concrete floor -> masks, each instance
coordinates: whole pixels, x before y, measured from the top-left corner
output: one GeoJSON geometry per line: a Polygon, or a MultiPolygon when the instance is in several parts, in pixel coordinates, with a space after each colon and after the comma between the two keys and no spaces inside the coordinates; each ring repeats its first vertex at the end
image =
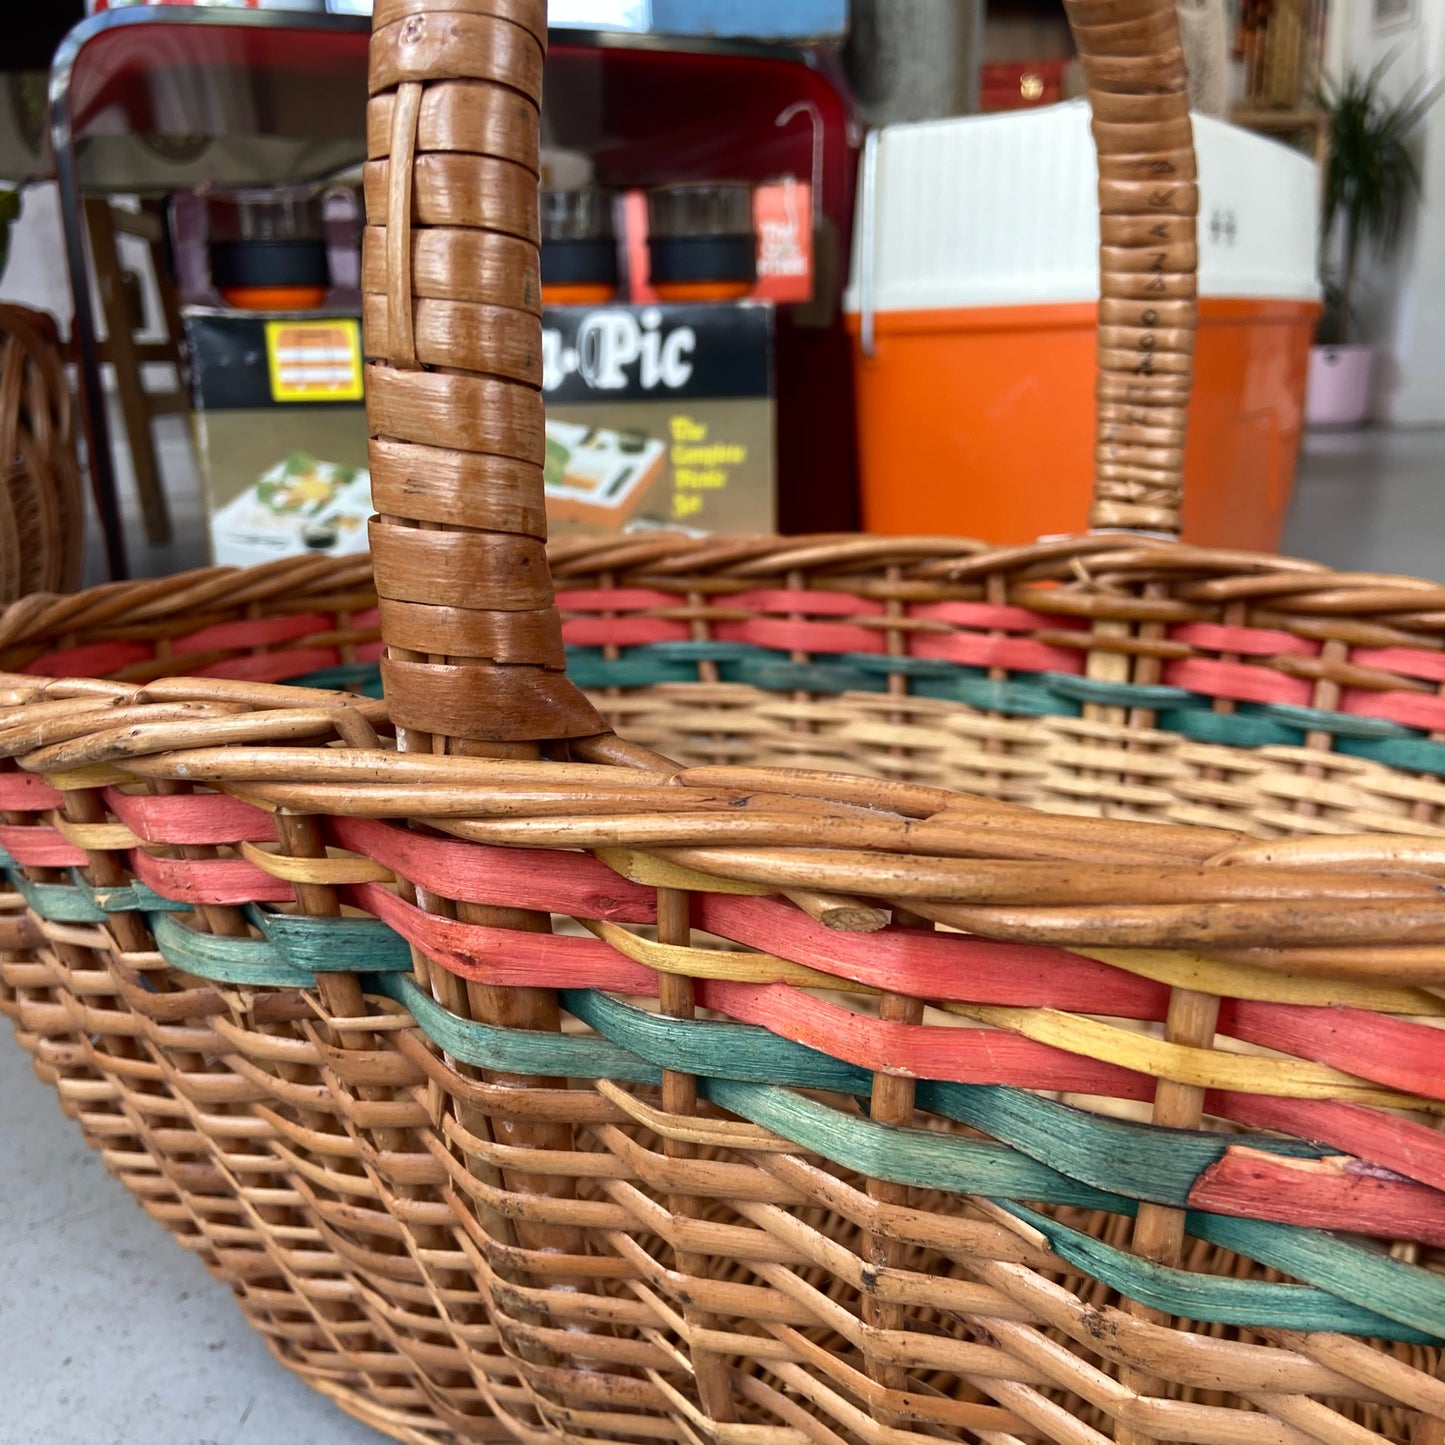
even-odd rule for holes
{"type": "MultiPolygon", "coordinates": [[[[157,455],[163,478],[173,534],[169,542],[153,546],[146,541],[126,448],[117,445],[118,482],[131,571],[135,578],[161,576],[208,564],[200,477],[188,417],[160,417],[153,426],[157,455]]],[[[100,531],[91,506],[88,513],[85,583],[90,586],[106,580],[100,531]]],[[[112,406],[112,437],[124,437],[118,409],[112,406]]]]}
{"type": "Polygon", "coordinates": [[[1340,570],[1395,573],[1445,582],[1445,429],[1371,430],[1354,432],[1308,433],[1281,552],[1321,562],[1340,570]]]}
{"type": "MultiPolygon", "coordinates": [[[[9,1225],[0,1246],[0,1380],[7,1406],[0,1414],[0,1445],[356,1445],[382,1438],[351,1420],[276,1365],[199,1261],[175,1247],[110,1178],[60,1113],[51,1093],[35,1081],[23,1052],[0,1036],[0,1215],[9,1225]]],[[[1283,551],[1352,570],[1398,571],[1445,581],[1445,430],[1315,435],[1307,443],[1283,551]]],[[[193,460],[180,424],[163,425],[163,460],[171,482],[177,541],[164,549],[135,544],[133,565],[138,575],[154,575],[204,561],[193,460]]],[[[140,536],[133,498],[127,500],[132,535],[140,536]]]]}
{"type": "Polygon", "coordinates": [[[245,1324],[227,1289],[210,1277],[197,1257],[179,1248],[138,1208],[62,1114],[52,1091],[33,1077],[28,1057],[0,1023],[0,1216],[7,1223],[0,1249],[0,1384],[6,1402],[0,1413],[0,1445],[360,1445],[385,1438],[354,1421],[273,1361],[260,1337],[245,1324]]]}

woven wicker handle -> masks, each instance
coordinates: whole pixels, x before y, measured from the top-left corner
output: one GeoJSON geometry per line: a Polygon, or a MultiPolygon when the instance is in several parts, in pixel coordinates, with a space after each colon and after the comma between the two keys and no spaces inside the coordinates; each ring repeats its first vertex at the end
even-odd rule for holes
{"type": "Polygon", "coordinates": [[[1125,529],[1177,535],[1179,531],[1186,410],[1191,387],[1197,312],[1197,175],[1183,55],[1174,0],[1064,0],[1088,87],[1099,172],[1101,302],[1099,308],[1095,493],[1089,524],[1096,529],[1125,529]]]}
{"type": "MultiPolygon", "coordinates": [[[[546,41],[546,0],[375,0],[369,83],[364,282],[374,520],[370,540],[387,652],[381,667],[392,718],[418,746],[428,733],[465,750],[599,734],[607,727],[569,679],[546,556],[537,189],[541,83],[546,41]]],[[[1099,334],[1099,427],[1093,526],[1177,533],[1183,440],[1195,321],[1195,169],[1183,61],[1173,0],[1065,0],[1092,98],[1100,177],[1102,293],[1099,334]]]]}
{"type": "Polygon", "coordinates": [[[399,728],[473,744],[504,744],[606,733],[606,725],[565,675],[565,657],[545,549],[538,191],[541,80],[546,43],[546,0],[376,0],[370,59],[363,316],[369,365],[366,391],[373,495],[379,515],[371,525],[371,549],[387,651],[381,670],[392,717],[399,728]]]}

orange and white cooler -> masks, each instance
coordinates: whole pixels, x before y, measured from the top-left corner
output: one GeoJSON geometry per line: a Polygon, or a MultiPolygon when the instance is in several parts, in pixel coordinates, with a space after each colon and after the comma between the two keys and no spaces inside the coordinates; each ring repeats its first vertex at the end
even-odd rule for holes
{"type": "MultiPolygon", "coordinates": [[[[1098,229],[1095,162],[1086,103],[886,128],[870,137],[861,179],[847,311],[854,337],[864,526],[875,533],[967,535],[1005,544],[1085,529],[1092,470],[1098,229]]],[[[1316,275],[1317,179],[1312,161],[1287,147],[1209,117],[1194,117],[1200,179],[1200,323],[1186,453],[1184,536],[1198,544],[1268,550],[1277,548],[1293,479],[1303,416],[1307,362],[1320,296],[1316,275]]]]}

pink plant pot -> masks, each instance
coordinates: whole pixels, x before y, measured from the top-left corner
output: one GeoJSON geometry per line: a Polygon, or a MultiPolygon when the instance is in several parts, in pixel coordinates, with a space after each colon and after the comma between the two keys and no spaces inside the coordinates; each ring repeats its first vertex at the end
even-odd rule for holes
{"type": "Polygon", "coordinates": [[[1368,345],[1316,346],[1310,348],[1307,377],[1306,424],[1312,427],[1340,427],[1359,426],[1368,420],[1371,407],[1375,349],[1368,345]]]}

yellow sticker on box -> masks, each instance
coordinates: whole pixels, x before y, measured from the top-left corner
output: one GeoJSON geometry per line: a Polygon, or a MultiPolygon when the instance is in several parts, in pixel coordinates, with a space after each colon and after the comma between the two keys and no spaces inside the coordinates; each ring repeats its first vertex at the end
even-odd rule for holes
{"type": "Polygon", "coordinates": [[[353,402],[363,400],[364,390],[360,322],[349,317],[323,320],[287,320],[267,321],[265,328],[271,395],[276,403],[353,402]]]}

